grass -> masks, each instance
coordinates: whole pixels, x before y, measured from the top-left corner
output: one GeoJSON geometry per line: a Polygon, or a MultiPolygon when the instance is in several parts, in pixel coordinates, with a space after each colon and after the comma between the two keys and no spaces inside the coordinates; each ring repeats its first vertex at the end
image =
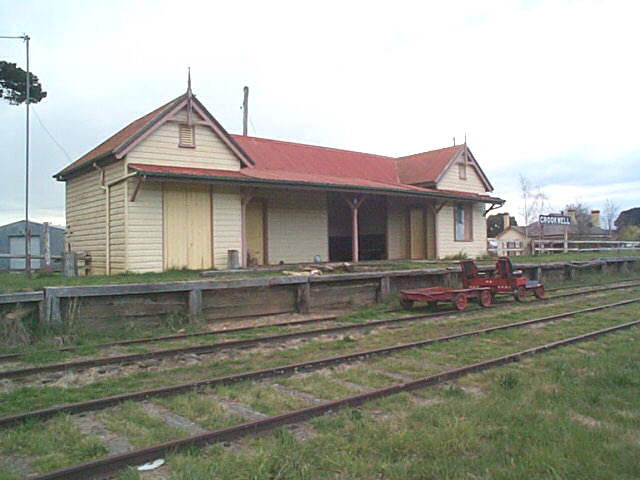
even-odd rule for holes
{"type": "MultiPolygon", "coordinates": [[[[232,479],[343,479],[347,478],[412,479],[511,479],[534,478],[567,479],[634,479],[640,476],[639,398],[637,394],[640,383],[640,351],[636,347],[640,331],[636,329],[610,335],[595,341],[561,349],[511,365],[468,376],[457,385],[425,390],[423,398],[434,400],[430,407],[414,400],[415,396],[404,393],[374,401],[356,409],[346,409],[311,421],[317,436],[300,443],[285,429],[263,437],[247,439],[250,451],[235,452],[216,445],[202,451],[173,454],[167,458],[170,467],[169,480],[232,479]],[[480,394],[467,393],[463,388],[466,380],[479,387],[480,394]]],[[[137,474],[129,472],[121,478],[138,478],[137,474]]]]}
{"type": "MultiPolygon", "coordinates": [[[[27,291],[39,290],[44,287],[63,286],[81,286],[134,283],[166,282],[196,280],[202,280],[201,270],[172,270],[156,273],[125,273],[107,276],[101,275],[66,277],[58,273],[34,273],[31,279],[20,273],[0,273],[0,292],[27,291]]],[[[249,272],[221,274],[217,275],[215,280],[235,279],[266,276],[273,276],[274,272],[249,272]]]]}
{"type": "Polygon", "coordinates": [[[231,414],[223,409],[218,401],[212,398],[202,395],[194,393],[154,400],[173,412],[187,418],[201,426],[211,430],[217,429],[240,423],[246,419],[238,415],[231,414]]]}
{"type": "Polygon", "coordinates": [[[215,389],[215,395],[224,400],[228,400],[245,405],[258,412],[269,415],[274,415],[288,411],[303,408],[309,406],[309,403],[299,398],[276,390],[266,385],[259,383],[242,382],[238,384],[227,386],[222,386],[215,389]]]}
{"type": "Polygon", "coordinates": [[[29,459],[37,471],[49,471],[64,467],[66,465],[82,462],[105,455],[107,451],[106,447],[96,438],[83,436],[69,416],[63,415],[43,423],[38,421],[28,422],[8,431],[4,432],[0,444],[0,451],[2,455],[16,455],[29,459]]]}
{"type": "Polygon", "coordinates": [[[103,421],[109,430],[127,438],[134,447],[143,447],[165,442],[182,437],[188,436],[188,432],[178,428],[170,426],[164,423],[159,417],[147,414],[144,410],[144,404],[140,404],[132,402],[126,402],[119,406],[99,413],[98,418],[103,421]]]}

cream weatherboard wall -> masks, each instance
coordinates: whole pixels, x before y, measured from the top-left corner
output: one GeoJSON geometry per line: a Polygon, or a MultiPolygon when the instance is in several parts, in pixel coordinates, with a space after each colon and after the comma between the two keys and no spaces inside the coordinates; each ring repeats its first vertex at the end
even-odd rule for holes
{"type": "Polygon", "coordinates": [[[163,124],[133,149],[126,157],[128,163],[136,163],[199,168],[206,168],[239,171],[241,165],[239,160],[214,132],[208,126],[199,124],[195,125],[195,148],[179,147],[179,122],[170,121],[163,124]]]}
{"type": "MultiPolygon", "coordinates": [[[[129,271],[140,273],[151,272],[159,272],[163,270],[163,199],[162,184],[146,181],[141,186],[133,203],[127,199],[126,205],[127,215],[127,266],[129,271]]],[[[129,179],[127,188],[129,192],[133,192],[138,179],[129,179]]]]}
{"type": "Polygon", "coordinates": [[[466,179],[459,179],[458,163],[454,162],[447,170],[441,179],[437,184],[438,189],[459,191],[477,193],[485,193],[487,190],[481,178],[474,167],[469,164],[466,169],[466,179]]]}
{"type": "Polygon", "coordinates": [[[472,229],[473,241],[456,241],[454,237],[454,219],[453,206],[449,204],[445,205],[440,211],[437,216],[437,245],[439,258],[458,254],[460,252],[464,252],[470,257],[476,257],[481,256],[487,253],[486,230],[486,223],[484,215],[484,205],[480,203],[472,203],[473,221],[472,229]]]}
{"type": "Polygon", "coordinates": [[[268,258],[270,264],[301,262],[312,262],[315,255],[319,255],[322,261],[328,261],[328,207],[326,194],[314,192],[292,192],[278,191],[273,193],[269,193],[267,209],[267,226],[268,258]]]}
{"type": "Polygon", "coordinates": [[[242,253],[242,197],[239,191],[231,188],[214,187],[212,198],[213,234],[214,267],[218,269],[227,269],[228,250],[237,250],[242,253]]]}
{"type": "MultiPolygon", "coordinates": [[[[107,226],[106,189],[102,183],[102,172],[97,168],[67,179],[65,188],[67,229],[66,240],[71,250],[78,253],[85,253],[91,256],[88,274],[106,274],[107,248],[107,226]]],[[[110,188],[109,231],[110,231],[109,250],[110,263],[114,271],[123,271],[126,265],[125,244],[126,221],[124,196],[126,189],[123,182],[110,188]]],[[[104,185],[124,176],[124,162],[119,161],[104,168],[104,185]]]]}

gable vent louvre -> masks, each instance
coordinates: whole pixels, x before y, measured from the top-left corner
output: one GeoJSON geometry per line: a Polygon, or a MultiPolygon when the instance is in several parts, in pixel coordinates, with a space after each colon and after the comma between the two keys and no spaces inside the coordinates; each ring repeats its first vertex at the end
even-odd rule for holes
{"type": "Polygon", "coordinates": [[[189,148],[195,148],[195,134],[194,127],[186,124],[179,124],[179,146],[189,148]]]}

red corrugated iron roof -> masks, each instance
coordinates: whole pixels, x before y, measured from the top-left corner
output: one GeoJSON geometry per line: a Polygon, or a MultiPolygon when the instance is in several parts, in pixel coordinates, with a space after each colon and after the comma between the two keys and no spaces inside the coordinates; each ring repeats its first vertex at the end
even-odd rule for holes
{"type": "Polygon", "coordinates": [[[397,184],[390,184],[363,179],[339,177],[273,170],[267,170],[256,168],[245,168],[239,171],[230,171],[226,170],[141,164],[135,163],[128,166],[134,170],[150,176],[156,176],[180,178],[188,177],[192,179],[241,181],[257,183],[264,181],[270,183],[294,183],[302,185],[332,187],[358,188],[385,191],[395,191],[399,193],[432,194],[492,202],[498,199],[490,196],[467,192],[444,190],[397,184]]]}
{"type": "Polygon", "coordinates": [[[393,158],[377,155],[318,146],[231,134],[234,139],[255,162],[255,167],[259,169],[283,171],[337,177],[358,178],[397,185],[398,181],[393,158]]]}
{"type": "Polygon", "coordinates": [[[459,145],[398,158],[396,160],[396,165],[399,181],[408,184],[415,184],[435,182],[440,175],[444,170],[452,159],[465,146],[459,145]]]}

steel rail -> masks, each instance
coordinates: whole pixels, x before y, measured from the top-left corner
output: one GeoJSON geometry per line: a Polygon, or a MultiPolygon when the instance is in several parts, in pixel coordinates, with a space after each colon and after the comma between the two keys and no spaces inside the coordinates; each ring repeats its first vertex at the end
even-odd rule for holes
{"type": "Polygon", "coordinates": [[[640,278],[629,278],[631,279],[611,282],[607,282],[587,284],[570,286],[557,287],[546,289],[545,288],[546,292],[553,292],[555,291],[581,288],[598,287],[603,287],[609,285],[617,285],[615,284],[621,285],[627,283],[636,282],[640,281],[640,278]]]}
{"type": "MultiPolygon", "coordinates": [[[[283,327],[325,322],[336,320],[339,315],[329,315],[320,317],[268,324],[238,327],[185,334],[179,334],[156,337],[144,338],[140,338],[89,345],[92,348],[107,348],[117,346],[125,346],[139,344],[185,339],[195,337],[220,335],[240,332],[257,329],[265,329],[271,327],[283,327]]],[[[10,354],[0,355],[0,361],[7,361],[26,356],[29,353],[14,353],[10,354]]],[[[75,346],[69,346],[61,348],[43,351],[41,353],[64,352],[68,352],[75,351],[81,347],[75,346]]]]}
{"type": "Polygon", "coordinates": [[[83,479],[111,474],[124,468],[157,459],[182,448],[191,447],[200,447],[215,443],[234,440],[242,437],[282,426],[307,420],[346,407],[357,407],[369,401],[398,393],[422,389],[473,373],[516,362],[526,357],[564,346],[592,339],[610,333],[640,325],[640,319],[627,323],[621,324],[523,350],[517,352],[453,369],[411,381],[386,387],[282,414],[269,417],[184,438],[101,458],[34,477],[32,480],[83,479]]]}
{"type": "MultiPolygon", "coordinates": [[[[305,319],[262,325],[247,326],[184,334],[166,335],[166,336],[125,340],[92,345],[89,347],[99,349],[117,346],[124,346],[157,342],[179,340],[198,337],[229,334],[252,330],[257,330],[266,329],[272,327],[285,327],[333,321],[338,319],[339,315],[330,315],[328,316],[305,319]]],[[[635,286],[640,286],[640,282],[632,284],[617,284],[612,281],[612,286],[589,290],[585,290],[578,292],[587,294],[596,292],[621,288],[631,288],[635,286]]],[[[0,355],[0,362],[14,360],[22,358],[30,353],[16,353],[0,355]]],[[[80,347],[76,346],[68,346],[57,349],[40,351],[39,353],[68,352],[76,351],[80,347]]],[[[581,288],[578,286],[574,287],[563,287],[556,289],[551,289],[546,291],[556,291],[566,289],[581,288]]],[[[555,295],[548,299],[561,298],[564,295],[555,295]]],[[[416,318],[424,318],[424,314],[413,316],[416,318]]],[[[386,313],[391,313],[399,310],[390,310],[386,313]]],[[[454,309],[445,311],[455,313],[454,309]]],[[[572,293],[566,296],[571,296],[576,295],[572,293]]]]}
{"type": "MultiPolygon", "coordinates": [[[[169,349],[133,354],[129,354],[59,363],[12,370],[0,371],[0,379],[16,378],[43,373],[117,364],[126,364],[151,359],[173,357],[182,354],[205,354],[231,348],[244,348],[265,343],[269,343],[341,333],[353,330],[373,328],[412,321],[427,318],[435,318],[455,314],[468,314],[475,313],[479,310],[466,310],[460,313],[453,310],[378,320],[368,322],[343,325],[319,329],[292,332],[278,335],[226,341],[215,343],[169,349]]],[[[542,300],[553,300],[561,298],[593,293],[598,291],[631,288],[636,286],[618,286],[595,291],[591,290],[586,292],[580,291],[548,297],[542,300]]],[[[488,308],[499,308],[497,305],[488,308]]]]}
{"type": "Polygon", "coordinates": [[[76,413],[103,409],[130,400],[139,401],[151,398],[165,397],[213,386],[229,384],[247,380],[255,380],[291,374],[301,371],[323,368],[328,366],[362,360],[373,356],[389,354],[400,351],[472,336],[476,336],[497,331],[523,327],[535,324],[548,322],[580,314],[590,313],[610,308],[626,305],[640,301],[640,297],[608,304],[507,324],[488,327],[481,329],[391,346],[330,357],[247,372],[234,374],[137,392],[121,394],[88,401],[66,404],[13,415],[0,418],[0,428],[35,418],[45,419],[60,413],[76,413]]]}

